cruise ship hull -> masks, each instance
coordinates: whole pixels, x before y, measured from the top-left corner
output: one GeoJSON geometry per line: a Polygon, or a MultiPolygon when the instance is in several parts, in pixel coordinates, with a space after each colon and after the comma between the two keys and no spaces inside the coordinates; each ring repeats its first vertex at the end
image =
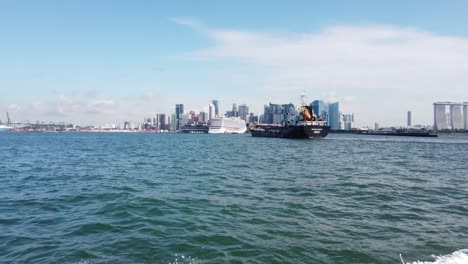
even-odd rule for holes
{"type": "Polygon", "coordinates": [[[228,129],[224,128],[210,128],[208,132],[210,134],[242,134],[246,132],[246,128],[230,128],[228,129]]]}
{"type": "Polygon", "coordinates": [[[300,126],[284,126],[264,125],[260,125],[251,129],[251,133],[253,137],[267,137],[278,138],[301,139],[316,139],[325,138],[328,134],[330,130],[329,126],[312,125],[300,126]]]}
{"type": "Polygon", "coordinates": [[[221,117],[219,118],[215,118],[211,120],[211,123],[208,132],[210,134],[241,134],[245,133],[247,129],[245,121],[239,118],[231,117],[229,118],[221,117]]]}

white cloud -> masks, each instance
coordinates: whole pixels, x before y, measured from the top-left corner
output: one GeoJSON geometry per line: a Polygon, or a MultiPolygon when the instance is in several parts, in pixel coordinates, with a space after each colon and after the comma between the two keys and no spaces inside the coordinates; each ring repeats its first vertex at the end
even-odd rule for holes
{"type": "Polygon", "coordinates": [[[206,49],[194,51],[189,57],[201,60],[233,61],[247,63],[261,69],[262,74],[255,73],[257,78],[262,80],[263,84],[259,89],[266,93],[276,93],[284,95],[303,90],[312,91],[335,91],[335,95],[321,99],[340,100],[346,111],[355,111],[369,124],[375,121],[383,123],[398,122],[403,125],[406,111],[411,110],[418,115],[419,121],[428,124],[432,122],[432,102],[440,100],[468,100],[468,39],[459,37],[444,36],[413,28],[405,28],[390,26],[334,26],[325,28],[318,32],[298,34],[294,33],[270,34],[239,30],[211,29],[194,22],[180,21],[178,23],[198,29],[203,28],[201,32],[213,41],[213,45],[206,49]]]}

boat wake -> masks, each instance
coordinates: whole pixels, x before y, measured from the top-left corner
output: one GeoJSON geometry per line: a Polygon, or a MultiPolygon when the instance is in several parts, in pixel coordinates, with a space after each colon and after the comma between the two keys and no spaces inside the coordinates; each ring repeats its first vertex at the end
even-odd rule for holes
{"type": "Polygon", "coordinates": [[[437,256],[433,255],[432,258],[435,260],[429,261],[424,261],[406,262],[406,264],[467,264],[468,262],[468,249],[462,249],[454,252],[450,254],[441,256],[437,256]]]}

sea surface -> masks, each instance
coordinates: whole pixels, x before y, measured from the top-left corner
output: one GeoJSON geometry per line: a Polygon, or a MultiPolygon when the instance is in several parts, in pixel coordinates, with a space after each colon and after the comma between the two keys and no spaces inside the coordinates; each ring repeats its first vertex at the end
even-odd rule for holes
{"type": "Polygon", "coordinates": [[[105,133],[0,133],[0,263],[395,263],[464,263],[468,263],[468,136],[455,135],[436,138],[421,138],[331,134],[324,140],[297,140],[256,138],[246,135],[127,134],[105,133]]]}

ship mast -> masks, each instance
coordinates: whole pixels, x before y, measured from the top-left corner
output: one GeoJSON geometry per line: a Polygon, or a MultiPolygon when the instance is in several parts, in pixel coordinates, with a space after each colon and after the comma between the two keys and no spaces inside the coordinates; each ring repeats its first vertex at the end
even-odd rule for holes
{"type": "Polygon", "coordinates": [[[6,114],[7,116],[7,126],[10,126],[11,122],[8,111],[6,114]]]}

